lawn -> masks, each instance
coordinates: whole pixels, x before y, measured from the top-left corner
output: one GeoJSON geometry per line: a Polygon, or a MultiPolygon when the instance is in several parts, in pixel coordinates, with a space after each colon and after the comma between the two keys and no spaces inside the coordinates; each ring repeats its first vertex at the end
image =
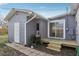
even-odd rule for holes
{"type": "Polygon", "coordinates": [[[8,35],[0,35],[0,43],[4,43],[7,42],[8,38],[8,35]]]}
{"type": "Polygon", "coordinates": [[[26,56],[24,54],[12,48],[5,45],[6,42],[8,42],[8,36],[6,35],[0,35],[0,56],[26,56]]]}

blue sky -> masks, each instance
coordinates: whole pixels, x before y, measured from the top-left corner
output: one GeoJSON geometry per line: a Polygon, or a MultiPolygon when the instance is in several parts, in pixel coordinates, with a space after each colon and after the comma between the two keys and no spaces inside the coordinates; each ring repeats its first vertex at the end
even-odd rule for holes
{"type": "Polygon", "coordinates": [[[7,14],[10,10],[12,8],[27,9],[29,9],[34,11],[39,14],[43,15],[45,17],[50,17],[54,16],[68,12],[67,11],[67,9],[70,10],[69,7],[70,9],[70,5],[65,3],[61,4],[63,3],[10,3],[8,4],[4,4],[0,5],[0,13],[5,16],[7,15],[7,14]]]}

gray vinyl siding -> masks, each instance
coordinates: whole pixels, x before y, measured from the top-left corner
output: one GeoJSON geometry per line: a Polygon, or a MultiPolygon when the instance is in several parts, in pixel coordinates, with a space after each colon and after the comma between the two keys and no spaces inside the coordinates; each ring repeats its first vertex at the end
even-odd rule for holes
{"type": "Polygon", "coordinates": [[[10,42],[14,42],[14,23],[18,22],[20,25],[20,43],[23,44],[24,44],[25,36],[24,35],[25,31],[23,30],[25,29],[24,26],[25,28],[24,23],[25,23],[27,18],[26,17],[27,15],[23,13],[18,12],[20,13],[16,12],[18,13],[16,14],[12,17],[8,23],[8,38],[10,42]]]}
{"type": "Polygon", "coordinates": [[[39,31],[42,39],[43,38],[47,38],[47,21],[42,19],[33,19],[33,20],[26,24],[26,31],[27,41],[27,43],[29,38],[30,40],[30,36],[33,34],[36,34],[36,23],[39,23],[39,28],[40,26],[39,31]]]}
{"type": "Polygon", "coordinates": [[[65,17],[66,23],[66,39],[74,39],[75,41],[76,37],[76,23],[75,16],[67,16],[65,17]],[[68,28],[68,29],[67,30],[67,28],[68,28]]]}
{"type": "Polygon", "coordinates": [[[31,35],[36,33],[36,28],[34,27],[36,27],[35,23],[36,25],[36,20],[35,19],[26,24],[26,37],[27,41],[25,42],[28,42],[29,38],[30,40],[31,35]]]}
{"type": "Polygon", "coordinates": [[[45,20],[41,20],[40,26],[40,30],[41,38],[48,38],[48,21],[45,20]]]}
{"type": "Polygon", "coordinates": [[[52,19],[49,21],[58,20],[65,19],[65,39],[66,39],[70,40],[68,39],[72,40],[71,39],[75,40],[76,38],[76,23],[75,16],[73,15],[67,15],[69,16],[60,17],[53,19],[52,19]]]}
{"type": "Polygon", "coordinates": [[[41,18],[36,18],[29,22],[30,23],[26,23],[27,21],[27,14],[20,12],[16,12],[16,14],[12,17],[8,23],[8,38],[10,42],[14,42],[14,23],[18,23],[17,22],[21,25],[19,25],[20,27],[20,35],[19,33],[20,37],[20,42],[21,44],[25,44],[25,22],[26,24],[26,45],[27,43],[30,38],[32,34],[36,34],[36,23],[39,23],[40,29],[39,27],[40,31],[41,38],[47,38],[47,21],[41,18]]]}
{"type": "Polygon", "coordinates": [[[13,23],[9,22],[8,23],[8,38],[9,42],[13,42],[14,40],[14,30],[13,25],[14,27],[13,23]]]}

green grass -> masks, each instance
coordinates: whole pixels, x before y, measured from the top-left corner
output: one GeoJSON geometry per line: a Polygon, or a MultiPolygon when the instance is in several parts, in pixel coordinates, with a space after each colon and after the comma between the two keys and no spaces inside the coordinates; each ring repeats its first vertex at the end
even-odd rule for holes
{"type": "Polygon", "coordinates": [[[7,44],[8,40],[8,35],[0,35],[0,56],[21,56],[19,55],[24,56],[24,54],[12,48],[5,45],[6,42],[7,44]]]}
{"type": "Polygon", "coordinates": [[[4,43],[8,41],[8,35],[0,35],[0,43],[4,43]]]}
{"type": "Polygon", "coordinates": [[[8,35],[0,35],[0,47],[3,47],[4,46],[7,41],[8,43],[8,35]]]}

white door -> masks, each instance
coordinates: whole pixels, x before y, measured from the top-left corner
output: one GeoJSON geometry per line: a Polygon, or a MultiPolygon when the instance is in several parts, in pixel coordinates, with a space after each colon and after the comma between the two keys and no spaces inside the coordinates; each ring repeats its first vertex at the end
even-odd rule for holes
{"type": "Polygon", "coordinates": [[[18,35],[20,35],[19,31],[20,33],[19,28],[19,23],[14,23],[14,42],[19,43],[20,43],[20,36],[18,35]]]}

